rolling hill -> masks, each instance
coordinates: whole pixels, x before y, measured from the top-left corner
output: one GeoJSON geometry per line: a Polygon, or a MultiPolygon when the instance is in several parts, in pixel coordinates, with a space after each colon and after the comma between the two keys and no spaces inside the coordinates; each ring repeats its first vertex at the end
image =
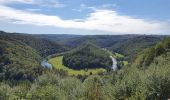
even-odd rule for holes
{"type": "Polygon", "coordinates": [[[33,36],[35,35],[16,33],[7,33],[2,31],[0,32],[1,36],[8,37],[6,38],[12,39],[19,42],[24,43],[36,50],[41,56],[45,57],[52,54],[63,52],[67,50],[65,47],[66,46],[63,46],[57,43],[50,40],[40,38],[36,37],[33,36]]]}
{"type": "Polygon", "coordinates": [[[160,63],[159,59],[157,58],[162,58],[167,61],[165,62],[167,63],[165,63],[161,65],[168,64],[170,62],[169,57],[170,59],[170,38],[167,38],[157,44],[153,47],[146,49],[138,55],[138,56],[134,63],[135,65],[141,68],[141,67],[146,68],[152,64],[153,63],[157,64],[160,63]]]}
{"type": "Polygon", "coordinates": [[[16,80],[27,79],[31,81],[33,81],[36,76],[40,73],[40,63],[42,59],[42,58],[38,53],[37,51],[33,49],[29,46],[24,43],[17,41],[14,39],[10,38],[7,36],[0,34],[0,79],[3,79],[8,80],[8,79],[12,80],[16,80]]]}
{"type": "Polygon", "coordinates": [[[126,56],[125,59],[131,62],[135,59],[137,54],[145,49],[153,46],[164,38],[164,36],[139,36],[129,39],[124,40],[117,43],[110,47],[109,46],[109,50],[111,50],[111,51],[120,53],[126,56]]]}
{"type": "Polygon", "coordinates": [[[70,41],[74,40],[72,50],[59,54],[66,54],[49,59],[49,63],[55,66],[52,70],[44,69],[40,67],[40,63],[46,56],[51,54],[56,53],[61,49],[66,47],[60,42],[54,41],[50,39],[39,38],[34,35],[13,33],[0,32],[0,99],[4,100],[19,99],[24,99],[28,100],[33,99],[63,99],[67,100],[71,99],[76,100],[103,100],[107,99],[110,100],[114,99],[117,100],[139,100],[167,100],[170,96],[170,38],[162,39],[166,36],[135,36],[122,38],[118,37],[113,40],[111,36],[109,41],[109,37],[97,36],[87,36],[68,38],[63,41],[70,41]],[[120,52],[120,54],[114,53],[116,59],[124,59],[124,57],[131,58],[130,54],[131,55],[137,55],[136,59],[132,57],[135,61],[126,65],[115,71],[106,70],[111,63],[110,59],[108,52],[100,48],[103,47],[112,50],[113,52],[120,52]],[[88,41],[91,43],[83,43],[88,41]],[[84,41],[83,38],[87,38],[84,41]],[[78,38],[76,43],[76,38],[78,38]],[[121,54],[126,54],[125,56],[121,54]],[[55,46],[58,44],[59,46],[55,46]]]}
{"type": "Polygon", "coordinates": [[[87,69],[98,68],[102,68],[109,69],[111,67],[112,63],[112,61],[108,52],[92,44],[88,43],[87,43],[85,44],[84,44],[76,48],[68,53],[65,54],[63,58],[63,64],[68,67],[74,69],[80,70],[81,69],[87,69]]]}
{"type": "Polygon", "coordinates": [[[89,42],[98,46],[102,48],[106,48],[110,50],[110,51],[117,52],[126,56],[125,59],[131,62],[136,58],[137,53],[149,47],[153,46],[160,41],[166,37],[167,36],[153,35],[87,35],[83,36],[77,35],[62,35],[58,34],[60,35],[36,35],[44,39],[50,40],[58,43],[59,44],[63,45],[68,47],[69,49],[70,50],[79,46],[84,43],[89,42]],[[61,35],[61,39],[59,38],[61,35]]]}

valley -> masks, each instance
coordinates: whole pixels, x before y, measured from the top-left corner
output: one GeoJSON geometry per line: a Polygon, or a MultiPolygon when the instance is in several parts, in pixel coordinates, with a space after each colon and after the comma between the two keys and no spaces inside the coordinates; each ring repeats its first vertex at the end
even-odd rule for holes
{"type": "Polygon", "coordinates": [[[170,0],[0,0],[0,100],[170,100],[170,14],[168,9],[170,9],[170,0]]]}
{"type": "Polygon", "coordinates": [[[160,36],[156,35],[123,35],[119,36],[115,35],[110,36],[106,35],[83,36],[79,35],[39,35],[19,33],[10,33],[1,31],[0,34],[0,99],[4,100],[19,99],[30,99],[61,100],[64,98],[66,100],[114,100],[137,99],[146,100],[151,100],[158,99],[163,100],[169,98],[170,94],[170,50],[170,40],[169,36],[163,35],[160,36]]]}

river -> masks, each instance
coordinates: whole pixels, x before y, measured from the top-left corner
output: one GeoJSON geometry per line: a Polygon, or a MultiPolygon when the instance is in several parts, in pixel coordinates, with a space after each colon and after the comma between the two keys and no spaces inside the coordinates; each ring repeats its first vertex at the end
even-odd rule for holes
{"type": "MultiPolygon", "coordinates": [[[[49,64],[47,60],[43,60],[41,63],[41,65],[45,68],[47,68],[52,69],[52,65],[50,63],[49,64]]],[[[109,57],[112,59],[113,64],[112,65],[112,69],[113,71],[117,70],[117,60],[112,56],[109,57]]]]}
{"type": "Polygon", "coordinates": [[[41,65],[45,68],[47,68],[52,69],[52,65],[48,63],[48,61],[47,60],[43,60],[41,63],[41,65]]]}
{"type": "Polygon", "coordinates": [[[112,65],[112,69],[113,71],[117,70],[117,60],[112,56],[109,57],[112,59],[113,64],[112,65]]]}

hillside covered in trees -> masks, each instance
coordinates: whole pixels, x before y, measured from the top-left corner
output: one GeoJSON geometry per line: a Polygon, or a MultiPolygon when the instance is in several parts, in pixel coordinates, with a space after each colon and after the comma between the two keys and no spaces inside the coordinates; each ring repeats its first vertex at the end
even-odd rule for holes
{"type": "Polygon", "coordinates": [[[161,36],[163,37],[155,36],[138,36],[130,39],[128,39],[124,40],[117,43],[110,47],[108,48],[112,51],[120,53],[126,55],[126,58],[125,59],[131,62],[133,62],[135,59],[138,53],[147,48],[153,46],[165,37],[161,36]]]}
{"type": "Polygon", "coordinates": [[[80,46],[81,47],[76,48],[68,53],[65,54],[63,58],[63,64],[68,67],[74,69],[86,69],[99,68],[112,69],[110,68],[112,65],[112,61],[108,52],[94,45],[89,43],[86,43],[80,46]]]}
{"type": "Polygon", "coordinates": [[[144,50],[144,51],[140,53],[134,63],[136,64],[136,66],[144,68],[146,68],[153,63],[157,64],[159,63],[159,59],[156,59],[160,57],[167,58],[168,61],[169,57],[168,59],[169,55],[170,49],[170,38],[167,38],[165,39],[159,43],[155,46],[144,50]]]}
{"type": "Polygon", "coordinates": [[[23,79],[34,80],[37,73],[38,74],[40,70],[40,63],[43,58],[40,56],[38,52],[24,43],[17,41],[11,37],[12,38],[8,38],[7,36],[0,34],[0,79],[3,80],[19,80],[23,79]]]}
{"type": "MultiPolygon", "coordinates": [[[[22,99],[31,100],[94,100],[166,100],[170,98],[170,38],[162,39],[168,36],[135,36],[130,38],[122,39],[118,42],[110,43],[108,47],[115,52],[119,52],[113,50],[120,50],[117,48],[121,48],[120,52],[126,52],[128,54],[124,56],[130,59],[133,54],[137,55],[131,63],[121,67],[120,69],[115,71],[101,72],[91,75],[68,75],[68,72],[64,70],[48,69],[43,68],[40,64],[43,59],[48,55],[55,54],[55,53],[60,54],[60,50],[61,50],[68,61],[76,59],[75,64],[84,64],[84,60],[90,65],[93,61],[93,59],[99,60],[95,64],[101,63],[105,66],[110,63],[109,54],[105,51],[98,45],[96,47],[94,42],[90,42],[90,44],[84,44],[73,47],[65,49],[66,46],[60,42],[54,41],[50,39],[39,38],[34,35],[13,33],[0,32],[0,100],[18,100],[22,99]],[[83,60],[83,63],[76,62],[83,60]],[[106,61],[109,57],[108,63],[105,63],[106,61]],[[122,41],[122,44],[118,43],[122,41]],[[87,57],[88,59],[82,59],[87,57]]],[[[99,40],[103,42],[96,42],[101,45],[102,43],[107,43],[105,39],[100,38],[99,40]]],[[[79,36],[77,37],[71,37],[71,39],[79,38],[85,36],[79,36]]],[[[70,38],[67,38],[70,42],[70,38]]],[[[111,41],[112,39],[108,40],[111,41]]]]}
{"type": "Polygon", "coordinates": [[[49,55],[62,52],[66,51],[66,47],[59,44],[50,40],[44,39],[43,39],[36,37],[33,35],[18,33],[8,33],[1,31],[0,34],[0,36],[6,37],[7,38],[12,39],[14,40],[25,44],[36,50],[41,56],[45,57],[49,55]]]}
{"type": "Polygon", "coordinates": [[[60,44],[68,47],[68,49],[72,49],[79,46],[84,43],[89,42],[102,48],[106,48],[111,51],[113,52],[117,52],[121,54],[126,55],[126,57],[125,59],[131,62],[135,60],[136,56],[138,53],[138,52],[142,51],[147,48],[153,46],[160,41],[166,37],[167,36],[155,35],[92,35],[86,36],[76,35],[51,35],[45,34],[47,35],[36,35],[36,37],[40,37],[44,39],[50,40],[56,42],[60,44]],[[58,37],[62,36],[61,37],[61,38],[58,37]],[[67,37],[69,36],[69,38],[67,37]]]}
{"type": "Polygon", "coordinates": [[[170,100],[170,10],[170,0],[0,0],[0,100],[170,100]]]}

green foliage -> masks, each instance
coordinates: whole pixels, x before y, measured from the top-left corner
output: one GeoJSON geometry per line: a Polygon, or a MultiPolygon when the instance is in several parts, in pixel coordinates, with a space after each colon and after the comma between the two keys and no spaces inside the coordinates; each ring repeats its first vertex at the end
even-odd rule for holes
{"type": "Polygon", "coordinates": [[[130,61],[131,63],[135,59],[137,54],[144,49],[150,47],[154,45],[158,42],[162,40],[162,39],[167,36],[160,36],[148,35],[150,36],[142,35],[101,35],[79,36],[71,35],[68,39],[67,35],[63,36],[60,37],[62,38],[57,38],[61,36],[59,35],[44,35],[43,38],[57,42],[61,44],[66,45],[71,48],[77,47],[86,42],[89,42],[94,44],[102,48],[107,48],[111,51],[120,53],[126,55],[126,60],[130,61]]]}
{"type": "Polygon", "coordinates": [[[67,97],[67,99],[75,100],[79,100],[83,98],[84,98],[84,90],[85,92],[84,87],[81,82],[81,81],[75,78],[67,77],[69,78],[62,79],[60,84],[60,88],[65,91],[65,93],[67,97]]]}
{"type": "Polygon", "coordinates": [[[2,83],[0,85],[0,97],[7,100],[14,99],[26,99],[30,100],[39,99],[44,100],[48,99],[61,100],[126,100],[124,99],[133,100],[166,100],[170,95],[170,56],[169,56],[165,58],[163,57],[158,57],[157,60],[161,61],[157,64],[152,64],[148,69],[144,70],[138,69],[138,68],[134,66],[130,67],[125,67],[119,71],[111,74],[100,76],[93,75],[88,77],[83,81],[81,81],[78,79],[74,77],[61,77],[53,73],[43,74],[45,75],[39,76],[39,77],[35,82],[31,84],[31,86],[24,84],[19,84],[16,86],[12,87],[6,84],[2,83]],[[24,92],[20,92],[23,91],[24,89],[24,92]]]}
{"type": "Polygon", "coordinates": [[[105,51],[101,49],[100,48],[88,43],[86,44],[85,44],[75,49],[68,53],[63,56],[63,64],[68,67],[74,69],[79,69],[77,70],[88,68],[86,69],[97,68],[102,68],[109,69],[111,67],[112,63],[112,61],[110,57],[109,53],[108,53],[105,51]]]}
{"type": "Polygon", "coordinates": [[[23,43],[19,42],[14,39],[13,39],[3,36],[0,35],[0,49],[1,53],[0,60],[0,78],[8,80],[8,79],[13,80],[27,79],[32,81],[37,75],[41,71],[39,66],[42,59],[38,53],[33,49],[27,45],[23,43]]]}
{"type": "Polygon", "coordinates": [[[79,46],[84,43],[89,42],[94,44],[102,48],[107,48],[111,51],[120,53],[126,55],[126,60],[127,60],[131,62],[135,59],[137,54],[144,49],[150,47],[154,45],[158,42],[162,40],[162,39],[167,36],[160,36],[148,35],[150,36],[142,35],[95,35],[85,36],[67,35],[63,36],[65,35],[39,35],[39,37],[57,42],[61,44],[66,45],[71,48],[74,48],[79,46]]]}
{"type": "Polygon", "coordinates": [[[31,94],[29,97],[29,98],[33,99],[37,99],[50,100],[54,100],[52,99],[57,100],[65,99],[64,98],[64,92],[63,94],[62,90],[60,90],[57,86],[49,84],[48,85],[42,86],[40,86],[36,87],[36,89],[32,91],[31,91],[30,95],[31,94]]]}
{"type": "Polygon", "coordinates": [[[79,46],[84,43],[89,42],[94,44],[98,46],[103,48],[104,46],[104,48],[109,47],[116,43],[124,40],[127,39],[134,37],[137,37],[134,35],[84,35],[86,36],[82,35],[66,35],[64,36],[63,34],[63,36],[55,34],[56,35],[44,35],[38,36],[43,38],[46,39],[51,40],[57,42],[59,42],[61,44],[66,45],[71,48],[74,48],[79,46]]]}
{"type": "MultiPolygon", "coordinates": [[[[88,76],[84,75],[78,75],[77,78],[73,76],[67,76],[67,72],[62,69],[46,70],[41,71],[39,64],[42,59],[37,52],[25,43],[8,37],[4,35],[0,37],[0,79],[3,80],[0,84],[0,100],[166,100],[170,98],[170,37],[164,40],[155,46],[151,48],[147,49],[143,52],[139,54],[136,60],[133,65],[128,65],[117,71],[96,75],[92,75],[88,76]],[[44,73],[40,76],[39,73],[44,73]],[[31,82],[27,80],[33,80],[31,82]]],[[[80,47],[80,53],[95,54],[99,55],[102,57],[105,55],[110,56],[106,54],[102,54],[103,50],[97,48],[99,47],[90,46],[90,53],[87,49],[82,52],[80,47]]],[[[60,56],[57,64],[62,65],[62,57],[60,56]]],[[[54,60],[50,60],[55,64],[56,58],[54,60]]],[[[77,49],[71,52],[74,53],[77,49]]]]}
{"type": "Polygon", "coordinates": [[[10,94],[10,92],[9,92],[11,88],[10,87],[9,85],[2,83],[0,85],[0,99],[2,100],[6,100],[10,94]]]}
{"type": "Polygon", "coordinates": [[[1,32],[0,36],[4,38],[13,39],[15,41],[26,44],[37,51],[41,56],[45,57],[49,55],[66,51],[66,48],[64,46],[60,45],[55,42],[45,39],[42,39],[37,37],[33,35],[24,34],[12,33],[1,32]]]}
{"type": "Polygon", "coordinates": [[[102,81],[100,77],[98,76],[92,76],[88,78],[84,81],[85,90],[86,94],[85,92],[86,96],[85,94],[85,100],[102,100],[102,81]]]}
{"type": "Polygon", "coordinates": [[[131,62],[132,62],[137,58],[135,57],[139,54],[138,53],[145,49],[154,45],[162,39],[162,37],[154,36],[137,36],[132,38],[126,39],[123,41],[121,41],[115,44],[111,47],[109,47],[109,49],[115,52],[116,52],[126,55],[126,58],[125,59],[131,62]]]}
{"type": "Polygon", "coordinates": [[[154,63],[154,59],[159,56],[164,55],[168,55],[165,53],[169,52],[170,48],[170,38],[166,38],[166,39],[159,43],[155,46],[151,48],[149,48],[145,50],[140,54],[138,56],[134,63],[135,66],[141,67],[145,67],[149,66],[153,61],[154,63]]]}

